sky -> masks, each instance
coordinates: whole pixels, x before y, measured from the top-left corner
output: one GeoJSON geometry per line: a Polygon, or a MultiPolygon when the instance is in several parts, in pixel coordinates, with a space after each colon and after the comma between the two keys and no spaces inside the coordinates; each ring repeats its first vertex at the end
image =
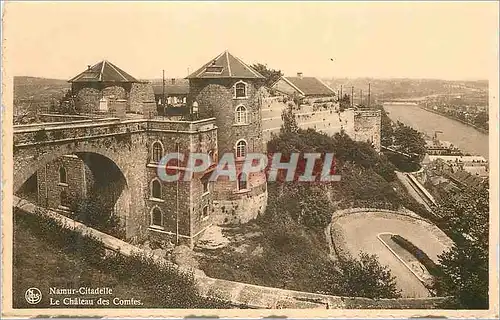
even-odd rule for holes
{"type": "Polygon", "coordinates": [[[167,77],[184,77],[225,50],[249,64],[260,62],[291,76],[301,71],[305,76],[334,77],[475,79],[489,79],[498,66],[498,1],[486,2],[420,2],[414,3],[392,2],[205,2],[113,2],[6,2],[4,21],[4,50],[7,68],[11,74],[52,78],[69,79],[102,59],[106,59],[139,79],[161,78],[163,68],[167,77]]]}

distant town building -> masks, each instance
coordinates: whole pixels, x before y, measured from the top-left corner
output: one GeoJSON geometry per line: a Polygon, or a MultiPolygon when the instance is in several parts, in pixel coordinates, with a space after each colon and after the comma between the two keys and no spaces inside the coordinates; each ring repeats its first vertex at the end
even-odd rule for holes
{"type": "Polygon", "coordinates": [[[189,93],[189,83],[186,81],[173,78],[172,79],[166,80],[164,85],[160,82],[153,83],[153,88],[156,102],[158,107],[179,107],[186,106],[188,93],[189,93]]]}
{"type": "Polygon", "coordinates": [[[296,77],[282,77],[272,85],[272,89],[273,89],[281,93],[302,98],[308,98],[331,97],[335,96],[335,92],[327,85],[319,79],[315,77],[304,77],[302,73],[298,72],[296,77]]]}
{"type": "Polygon", "coordinates": [[[458,147],[454,146],[451,142],[434,139],[430,140],[426,140],[426,152],[430,155],[462,155],[462,152],[458,147]]]}

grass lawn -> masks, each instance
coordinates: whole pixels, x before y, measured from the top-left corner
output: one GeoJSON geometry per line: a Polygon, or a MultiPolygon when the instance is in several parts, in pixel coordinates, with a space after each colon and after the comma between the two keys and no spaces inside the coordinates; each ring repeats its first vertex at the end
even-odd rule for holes
{"type": "MultiPolygon", "coordinates": [[[[69,297],[73,298],[77,297],[86,298],[93,296],[67,295],[49,295],[49,288],[54,287],[60,288],[99,287],[110,287],[114,294],[102,297],[107,298],[140,299],[143,304],[135,307],[154,307],[151,303],[149,298],[151,294],[133,283],[121,283],[112,275],[107,273],[92,266],[79,256],[68,252],[31,234],[29,229],[20,222],[14,224],[13,285],[13,308],[40,308],[49,307],[49,301],[51,297],[55,299],[69,297]],[[29,305],[24,298],[25,291],[31,287],[39,288],[42,293],[42,301],[37,305],[29,305]]],[[[73,308],[78,306],[64,306],[60,307],[73,308]]],[[[106,307],[120,307],[111,305],[106,307]]],[[[94,304],[93,308],[100,307],[94,304]]]]}
{"type": "MultiPolygon", "coordinates": [[[[188,301],[164,301],[156,291],[160,287],[148,287],[138,281],[142,276],[134,275],[125,279],[119,279],[106,270],[90,263],[85,257],[60,245],[49,242],[31,231],[32,226],[18,217],[14,223],[13,281],[13,308],[45,308],[49,307],[72,308],[165,308],[179,307],[183,308],[185,304],[195,308],[230,308],[231,306],[222,302],[209,300],[198,296],[190,296],[193,300],[188,301]],[[79,289],[80,287],[101,288],[112,288],[112,293],[108,295],[60,295],[50,294],[49,288],[70,289],[79,289]],[[42,294],[42,301],[36,305],[31,305],[26,302],[24,296],[27,289],[33,287],[38,288],[42,294]],[[76,298],[93,300],[93,305],[78,305],[70,304],[64,298],[76,298]],[[98,305],[97,301],[100,297],[109,300],[109,305],[98,305]],[[50,305],[50,298],[60,300],[61,306],[50,305]],[[130,304],[131,299],[140,300],[132,304],[120,305],[125,301],[130,304]],[[113,302],[117,298],[117,305],[113,302]]],[[[179,297],[183,297],[184,287],[178,290],[174,287],[172,291],[174,300],[177,291],[179,297]]]]}

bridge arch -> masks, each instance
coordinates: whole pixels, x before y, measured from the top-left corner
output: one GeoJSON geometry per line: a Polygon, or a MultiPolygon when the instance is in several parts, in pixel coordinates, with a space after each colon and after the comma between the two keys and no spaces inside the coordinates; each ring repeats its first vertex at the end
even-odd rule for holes
{"type": "MultiPolygon", "coordinates": [[[[134,205],[131,200],[131,194],[141,195],[141,188],[134,176],[138,176],[138,167],[130,163],[129,150],[117,147],[111,148],[93,143],[82,142],[63,145],[41,146],[33,146],[26,148],[18,148],[14,153],[14,166],[13,189],[14,193],[18,193],[26,182],[49,164],[54,162],[66,155],[74,155],[80,159],[88,170],[92,173],[92,194],[101,194],[111,206],[120,219],[128,234],[133,233],[129,221],[134,212],[140,211],[140,204],[134,205]]],[[[59,166],[56,172],[59,176],[59,166]]]]}
{"type": "Polygon", "coordinates": [[[81,142],[77,144],[71,144],[61,145],[54,147],[46,148],[33,146],[28,148],[19,148],[19,150],[14,150],[14,168],[13,187],[14,193],[18,191],[21,186],[38,170],[47,164],[65,155],[73,154],[83,156],[86,154],[96,154],[106,158],[113,162],[122,172],[126,178],[129,174],[129,167],[126,160],[129,157],[119,148],[107,148],[104,146],[98,146],[85,142],[81,142]]]}

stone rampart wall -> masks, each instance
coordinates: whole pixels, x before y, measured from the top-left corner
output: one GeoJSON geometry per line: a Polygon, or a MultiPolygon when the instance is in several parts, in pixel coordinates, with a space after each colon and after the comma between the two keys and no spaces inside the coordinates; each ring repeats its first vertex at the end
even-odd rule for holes
{"type": "Polygon", "coordinates": [[[262,117],[263,142],[266,143],[272,138],[272,134],[278,134],[282,123],[281,115],[283,110],[291,106],[294,112],[298,126],[303,129],[311,128],[317,131],[332,135],[343,130],[355,141],[366,142],[373,143],[374,148],[380,152],[380,145],[381,115],[379,110],[361,110],[347,109],[342,112],[334,102],[321,102],[301,105],[298,107],[291,102],[282,97],[274,97],[273,99],[267,98],[263,101],[262,117]]]}

